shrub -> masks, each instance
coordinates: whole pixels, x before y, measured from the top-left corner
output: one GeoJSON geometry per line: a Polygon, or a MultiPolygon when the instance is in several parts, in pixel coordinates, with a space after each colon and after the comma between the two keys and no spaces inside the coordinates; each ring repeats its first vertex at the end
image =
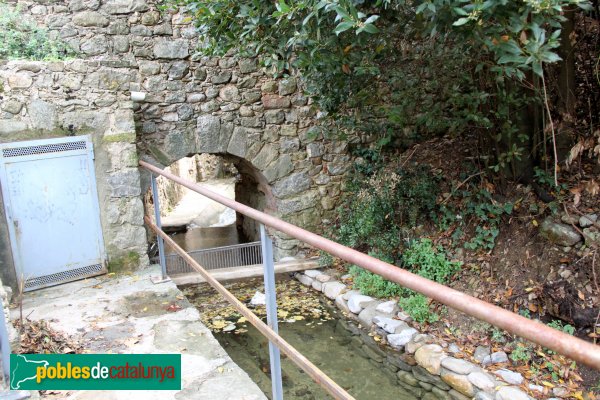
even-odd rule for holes
{"type": "Polygon", "coordinates": [[[394,260],[398,252],[401,242],[403,230],[425,220],[434,211],[436,198],[439,191],[438,184],[438,178],[432,174],[430,168],[423,166],[418,166],[414,171],[399,169],[394,172],[380,171],[367,178],[359,173],[353,178],[352,191],[338,211],[340,217],[336,234],[338,241],[345,245],[363,250],[371,250],[380,254],[384,254],[394,260]]]}
{"type": "Polygon", "coordinates": [[[58,40],[54,40],[49,37],[48,31],[22,15],[19,9],[0,2],[0,59],[54,60],[67,58],[75,55],[74,51],[65,43],[58,40]]]}
{"type": "Polygon", "coordinates": [[[436,313],[431,311],[429,306],[429,302],[427,298],[423,295],[419,294],[414,294],[407,297],[402,298],[399,300],[399,304],[416,322],[421,323],[433,323],[439,320],[439,315],[436,313]]]}
{"type": "Polygon", "coordinates": [[[421,276],[439,283],[447,283],[452,276],[460,269],[461,262],[453,262],[448,260],[442,246],[434,247],[431,239],[421,238],[421,239],[413,241],[403,254],[402,258],[405,266],[413,272],[421,276]]]}
{"type": "Polygon", "coordinates": [[[443,230],[447,229],[453,224],[457,225],[452,237],[455,244],[464,243],[464,248],[472,250],[482,249],[490,251],[495,247],[496,239],[499,234],[499,230],[500,224],[504,215],[510,215],[513,210],[513,203],[509,202],[503,203],[496,201],[488,190],[471,188],[472,190],[465,189],[455,194],[460,198],[459,204],[455,206],[445,204],[440,206],[440,212],[436,217],[439,228],[443,230]],[[464,242],[465,230],[472,226],[475,226],[471,240],[464,242]]]}

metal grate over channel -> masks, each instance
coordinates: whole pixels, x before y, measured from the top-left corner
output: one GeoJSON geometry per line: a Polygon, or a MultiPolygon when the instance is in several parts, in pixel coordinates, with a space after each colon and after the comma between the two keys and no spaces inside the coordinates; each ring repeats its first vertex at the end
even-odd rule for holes
{"type": "Polygon", "coordinates": [[[75,141],[66,143],[48,144],[32,146],[22,147],[6,148],[2,149],[3,155],[5,157],[15,157],[32,155],[39,154],[54,153],[78,150],[85,150],[87,146],[87,141],[75,141]]]}
{"type": "Polygon", "coordinates": [[[101,274],[107,271],[101,264],[95,264],[76,269],[48,275],[32,278],[26,280],[24,289],[27,291],[55,285],[101,274]]]}
{"type": "MultiPolygon", "coordinates": [[[[197,262],[207,270],[212,270],[262,264],[262,251],[260,242],[252,242],[243,244],[191,251],[187,253],[197,262]]],[[[179,254],[169,254],[165,256],[167,273],[171,275],[196,272],[179,254]]]]}

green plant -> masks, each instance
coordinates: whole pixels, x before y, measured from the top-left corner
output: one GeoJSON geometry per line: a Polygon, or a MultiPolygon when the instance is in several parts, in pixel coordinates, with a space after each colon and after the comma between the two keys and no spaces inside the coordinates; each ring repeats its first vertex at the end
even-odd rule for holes
{"type": "Polygon", "coordinates": [[[432,214],[439,189],[437,183],[439,178],[432,174],[429,168],[422,166],[418,166],[413,170],[399,169],[391,173],[387,171],[380,171],[369,177],[358,173],[349,179],[352,183],[348,186],[350,191],[338,211],[339,219],[335,232],[335,238],[343,244],[365,251],[373,251],[379,254],[383,254],[394,262],[407,227],[414,226],[432,214]]]}
{"type": "Polygon", "coordinates": [[[531,314],[529,310],[527,309],[519,309],[518,314],[526,318],[531,319],[531,314]]]}
{"type": "MultiPolygon", "coordinates": [[[[204,54],[221,55],[233,50],[240,56],[257,57],[274,75],[283,76],[299,72],[303,75],[302,87],[331,118],[322,120],[343,138],[350,132],[373,136],[379,147],[402,147],[421,139],[439,135],[478,135],[481,139],[475,151],[481,166],[509,178],[521,178],[521,172],[528,175],[535,162],[549,156],[545,146],[549,140],[542,127],[556,110],[541,110],[541,99],[545,97],[544,65],[558,63],[562,52],[569,52],[568,41],[560,38],[569,11],[576,8],[590,9],[590,2],[586,0],[509,1],[505,0],[417,0],[409,2],[394,0],[363,1],[331,0],[266,1],[244,0],[164,0],[163,8],[185,9],[197,26],[204,54]]],[[[477,231],[480,240],[470,246],[490,249],[497,233],[493,228],[477,231]]]]}
{"type": "Polygon", "coordinates": [[[75,55],[74,51],[66,44],[59,40],[51,39],[46,29],[37,25],[22,14],[19,9],[7,4],[0,2],[0,59],[56,60],[64,59],[75,55]]]}
{"type": "Polygon", "coordinates": [[[563,324],[563,322],[559,320],[553,320],[547,324],[550,327],[571,335],[574,335],[575,331],[575,329],[572,325],[568,324],[563,324]]]}
{"type": "Polygon", "coordinates": [[[377,149],[365,148],[360,147],[353,150],[353,155],[361,162],[355,162],[353,165],[355,172],[360,176],[369,177],[380,170],[384,166],[383,158],[381,154],[381,149],[377,149]]]}
{"type": "Polygon", "coordinates": [[[455,243],[463,242],[466,249],[475,250],[480,249],[491,251],[495,247],[496,239],[500,233],[499,229],[503,216],[511,214],[513,209],[513,203],[509,202],[502,203],[494,199],[489,191],[485,189],[467,188],[455,194],[460,200],[457,206],[443,205],[440,208],[440,212],[436,217],[437,223],[439,228],[445,230],[453,224],[456,225],[452,238],[455,243]],[[473,235],[469,241],[464,242],[465,235],[465,231],[473,225],[473,235]]]}
{"type": "Polygon", "coordinates": [[[557,214],[561,209],[561,205],[564,201],[566,197],[565,192],[566,194],[568,188],[566,184],[562,183],[556,184],[552,175],[540,168],[536,167],[534,170],[534,182],[539,185],[541,190],[546,191],[550,194],[549,199],[550,200],[547,204],[548,209],[554,214],[557,214]]]}
{"type": "Polygon", "coordinates": [[[318,261],[319,267],[331,267],[333,264],[333,257],[328,253],[320,250],[319,255],[319,259],[318,261]]]}
{"type": "Polygon", "coordinates": [[[407,312],[417,323],[433,323],[439,321],[439,316],[437,313],[430,311],[429,300],[424,295],[418,294],[413,294],[399,299],[399,304],[405,312],[407,312]]]}
{"type": "Polygon", "coordinates": [[[503,331],[497,328],[493,328],[491,334],[491,340],[497,343],[504,343],[506,340],[505,336],[503,331]]]}
{"type": "Polygon", "coordinates": [[[528,346],[521,342],[517,342],[510,355],[511,359],[516,362],[523,362],[528,363],[531,359],[533,354],[533,350],[528,346]]]}
{"type": "Polygon", "coordinates": [[[402,258],[404,265],[413,272],[421,276],[439,283],[447,283],[452,276],[460,269],[461,263],[449,261],[442,247],[440,246],[434,247],[432,241],[426,238],[422,238],[411,242],[409,246],[403,253],[402,258]]]}
{"type": "MultiPolygon", "coordinates": [[[[406,289],[395,283],[386,280],[382,277],[365,270],[357,266],[353,265],[349,268],[349,272],[353,277],[353,282],[355,287],[363,294],[382,298],[385,297],[394,297],[405,293],[406,289]]],[[[370,252],[369,255],[373,256],[387,262],[391,262],[391,259],[383,254],[370,252]]]]}

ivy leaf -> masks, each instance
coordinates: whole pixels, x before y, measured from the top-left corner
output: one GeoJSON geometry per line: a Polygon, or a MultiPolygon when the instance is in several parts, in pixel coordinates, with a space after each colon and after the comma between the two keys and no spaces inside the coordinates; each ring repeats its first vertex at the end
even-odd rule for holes
{"type": "Polygon", "coordinates": [[[465,17],[461,17],[463,18],[460,18],[452,24],[454,25],[452,26],[460,26],[464,25],[470,21],[470,19],[465,17]]]}
{"type": "Polygon", "coordinates": [[[284,0],[279,0],[278,4],[276,6],[279,12],[280,11],[282,13],[287,13],[291,11],[290,7],[286,4],[284,0]]]}
{"type": "Polygon", "coordinates": [[[535,62],[533,63],[532,64],[532,69],[535,74],[541,77],[543,77],[543,73],[542,64],[541,62],[535,62]]]}
{"type": "Polygon", "coordinates": [[[365,21],[365,25],[368,24],[372,24],[379,19],[379,15],[372,15],[366,20],[365,21]]]}
{"type": "Polygon", "coordinates": [[[540,57],[541,57],[543,62],[549,63],[553,63],[561,60],[561,57],[557,54],[553,52],[545,51],[541,53],[540,57]]]}
{"type": "Polygon", "coordinates": [[[342,22],[337,25],[334,30],[334,33],[339,36],[339,34],[353,27],[354,25],[354,23],[349,21],[344,21],[346,22],[342,22]]]}
{"type": "Polygon", "coordinates": [[[428,7],[428,3],[427,2],[423,2],[418,6],[416,10],[416,14],[420,14],[428,7]]]}
{"type": "Polygon", "coordinates": [[[308,14],[304,19],[302,23],[302,25],[307,25],[307,24],[311,18],[315,15],[315,12],[312,12],[308,14]]]}
{"type": "Polygon", "coordinates": [[[379,30],[375,25],[368,23],[370,24],[366,24],[358,29],[356,33],[358,34],[364,31],[372,34],[379,32],[379,30]]]}

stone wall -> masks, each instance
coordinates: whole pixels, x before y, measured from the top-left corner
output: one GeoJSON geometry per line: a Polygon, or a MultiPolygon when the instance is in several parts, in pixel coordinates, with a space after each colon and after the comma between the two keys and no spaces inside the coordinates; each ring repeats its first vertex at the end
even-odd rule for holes
{"type": "MultiPolygon", "coordinates": [[[[48,120],[42,128],[67,131],[72,123],[78,133],[82,121],[69,122],[64,113],[96,112],[103,109],[134,111],[136,138],[131,144],[135,144],[140,157],[161,166],[167,166],[183,157],[198,153],[221,154],[235,164],[245,182],[242,201],[311,230],[318,230],[323,220],[329,218],[339,196],[343,176],[351,163],[345,143],[323,139],[316,118],[318,112],[303,93],[301,80],[294,77],[275,79],[260,67],[256,59],[239,59],[233,54],[219,58],[200,57],[195,54],[197,43],[195,30],[182,13],[159,13],[153,3],[136,0],[58,0],[53,2],[17,1],[23,12],[49,29],[50,34],[66,41],[87,60],[44,64],[40,71],[18,70],[13,63],[2,66],[4,91],[1,103],[0,134],[8,141],[38,128],[39,118],[33,123],[37,108],[31,106],[40,98],[56,111],[54,120],[48,120]]],[[[299,243],[282,234],[275,237],[276,257],[297,254],[299,243]]],[[[148,175],[142,174],[141,192],[149,186],[148,175]]],[[[122,176],[128,183],[138,183],[131,172],[122,176]]]]}
{"type": "MultiPolygon", "coordinates": [[[[523,376],[506,368],[497,369],[492,373],[484,368],[493,364],[506,365],[508,358],[504,352],[491,353],[489,347],[479,347],[474,355],[476,362],[466,361],[467,354],[462,352],[456,344],[443,346],[434,343],[434,338],[429,335],[423,334],[409,325],[411,321],[410,317],[398,309],[397,300],[386,301],[363,295],[343,283],[347,276],[336,278],[340,273],[334,270],[327,272],[316,270],[307,270],[294,276],[303,284],[321,292],[334,303],[351,321],[340,320],[340,326],[355,335],[356,350],[366,357],[371,358],[378,366],[378,370],[393,375],[404,390],[402,396],[408,400],[533,400],[521,387],[524,382],[523,376]]],[[[542,393],[545,388],[529,384],[529,390],[542,393]]]]}
{"type": "MultiPolygon", "coordinates": [[[[109,264],[115,267],[144,265],[148,263],[146,233],[143,223],[143,207],[141,199],[140,175],[137,166],[138,161],[134,115],[128,93],[124,90],[116,90],[104,79],[109,76],[130,77],[128,70],[109,67],[107,62],[77,61],[47,63],[16,61],[0,65],[0,86],[2,90],[0,129],[0,142],[4,142],[86,134],[91,136],[94,145],[95,167],[103,233],[109,264]]],[[[7,238],[3,235],[0,252],[3,257],[1,272],[6,282],[14,286],[15,280],[7,238]]],[[[127,86],[124,80],[120,85],[127,86]]]]}

